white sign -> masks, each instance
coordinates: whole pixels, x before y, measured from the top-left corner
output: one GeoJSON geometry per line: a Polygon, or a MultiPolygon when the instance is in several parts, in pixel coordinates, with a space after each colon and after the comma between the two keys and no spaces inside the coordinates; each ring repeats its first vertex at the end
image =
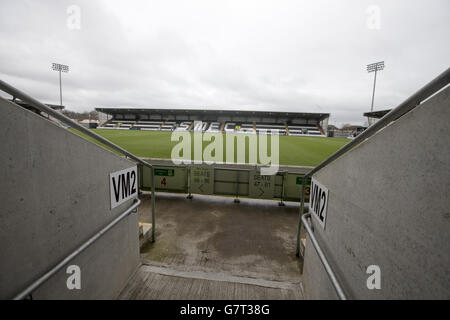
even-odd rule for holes
{"type": "Polygon", "coordinates": [[[116,207],[128,200],[132,198],[137,197],[138,191],[138,187],[137,166],[134,167],[115,172],[110,174],[110,189],[111,205],[111,209],[116,207]]]}
{"type": "Polygon", "coordinates": [[[317,220],[321,226],[325,229],[325,225],[327,212],[328,198],[329,193],[327,188],[325,187],[316,180],[312,178],[310,190],[310,200],[309,207],[312,214],[317,220]]]}

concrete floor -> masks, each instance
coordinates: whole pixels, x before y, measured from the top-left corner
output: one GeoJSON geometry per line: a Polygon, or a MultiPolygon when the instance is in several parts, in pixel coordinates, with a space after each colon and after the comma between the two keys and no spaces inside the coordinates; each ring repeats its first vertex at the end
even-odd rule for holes
{"type": "MultiPolygon", "coordinates": [[[[148,243],[141,251],[142,265],[123,291],[120,298],[125,299],[302,299],[299,264],[295,256],[295,242],[299,205],[295,203],[286,203],[286,207],[279,207],[276,201],[241,199],[241,203],[235,204],[232,198],[194,195],[194,199],[188,200],[184,194],[157,193],[156,243],[148,243]]],[[[141,197],[142,203],[139,210],[140,222],[151,222],[151,194],[144,193],[141,197]]]]}

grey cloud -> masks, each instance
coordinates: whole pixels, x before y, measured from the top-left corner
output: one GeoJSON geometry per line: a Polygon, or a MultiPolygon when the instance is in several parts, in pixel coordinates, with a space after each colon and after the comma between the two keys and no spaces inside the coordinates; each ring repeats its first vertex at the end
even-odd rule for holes
{"type": "Polygon", "coordinates": [[[386,69],[379,74],[375,108],[393,107],[449,66],[450,48],[448,42],[450,22],[450,4],[447,0],[425,1],[352,1],[348,0],[296,1],[171,1],[31,1],[18,0],[0,2],[0,77],[44,102],[58,103],[58,75],[51,70],[51,62],[70,64],[70,73],[63,75],[64,104],[70,109],[81,111],[100,106],[183,108],[212,108],[329,112],[333,123],[363,123],[362,113],[370,108],[373,75],[365,73],[365,65],[380,60],[386,60],[386,69]],[[381,8],[381,30],[371,30],[366,27],[366,8],[373,3],[381,8]],[[70,30],[66,27],[67,9],[72,3],[81,7],[81,30],[70,30]]]}

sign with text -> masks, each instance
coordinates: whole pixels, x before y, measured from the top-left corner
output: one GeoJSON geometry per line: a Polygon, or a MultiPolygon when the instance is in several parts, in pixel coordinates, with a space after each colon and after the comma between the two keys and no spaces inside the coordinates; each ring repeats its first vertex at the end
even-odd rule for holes
{"type": "Polygon", "coordinates": [[[175,170],[173,169],[167,169],[159,168],[155,168],[154,171],[155,176],[174,176],[175,174],[175,170]]]}
{"type": "Polygon", "coordinates": [[[309,207],[312,214],[317,220],[324,230],[325,229],[325,225],[327,212],[328,198],[329,193],[328,189],[321,184],[316,180],[312,178],[310,190],[310,198],[309,207]]]}
{"type": "Polygon", "coordinates": [[[249,181],[249,197],[253,198],[262,199],[270,199],[274,198],[275,184],[275,175],[262,175],[257,171],[255,170],[250,172],[249,181]]]}
{"type": "Polygon", "coordinates": [[[155,182],[156,190],[177,190],[176,186],[180,177],[176,176],[175,171],[175,169],[157,167],[159,168],[154,168],[155,182]]]}
{"type": "Polygon", "coordinates": [[[191,167],[191,192],[201,194],[213,194],[214,190],[214,169],[210,167],[191,167]]]}
{"type": "Polygon", "coordinates": [[[115,172],[110,174],[110,189],[111,205],[111,209],[116,207],[128,200],[137,197],[138,191],[138,185],[137,166],[134,167],[115,172]]]}

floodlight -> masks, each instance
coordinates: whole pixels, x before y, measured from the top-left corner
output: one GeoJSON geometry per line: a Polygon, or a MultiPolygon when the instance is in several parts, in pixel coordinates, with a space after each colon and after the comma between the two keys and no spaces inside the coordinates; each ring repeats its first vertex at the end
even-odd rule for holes
{"type": "Polygon", "coordinates": [[[52,63],[52,69],[59,72],[60,92],[60,104],[62,107],[62,91],[61,76],[61,72],[69,73],[69,66],[57,63],[52,63]]]}
{"type": "Polygon", "coordinates": [[[383,70],[385,65],[384,66],[384,61],[379,61],[381,62],[378,62],[367,65],[367,71],[368,73],[375,72],[374,81],[373,91],[371,107],[371,112],[373,112],[374,99],[376,82],[377,72],[383,70]]]}

